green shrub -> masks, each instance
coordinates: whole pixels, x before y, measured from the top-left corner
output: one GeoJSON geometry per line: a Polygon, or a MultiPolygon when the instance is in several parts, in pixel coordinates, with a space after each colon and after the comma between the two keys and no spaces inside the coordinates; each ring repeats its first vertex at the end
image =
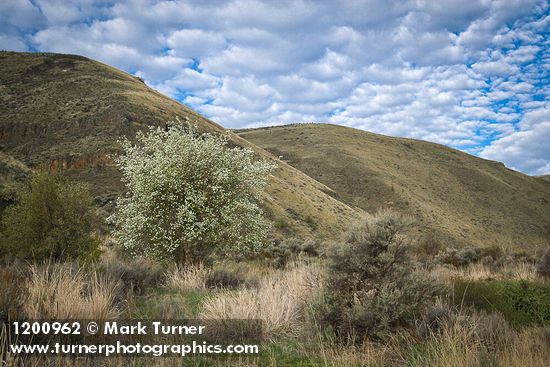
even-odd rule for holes
{"type": "Polygon", "coordinates": [[[454,285],[454,299],[457,304],[465,304],[483,310],[490,312],[499,311],[513,326],[538,324],[539,325],[550,325],[550,285],[536,282],[519,280],[503,280],[473,281],[469,282],[461,279],[456,279],[454,285]]]}
{"type": "Polygon", "coordinates": [[[32,260],[38,260],[49,258],[56,260],[78,258],[87,260],[96,258],[99,254],[99,239],[92,233],[98,219],[93,206],[93,201],[85,185],[70,182],[59,174],[46,171],[40,171],[34,174],[30,184],[30,188],[21,193],[19,202],[4,211],[1,225],[0,254],[32,260]]]}
{"type": "Polygon", "coordinates": [[[336,247],[330,256],[326,285],[321,302],[317,309],[317,317],[321,325],[329,326],[341,335],[352,334],[361,339],[366,336],[382,337],[385,333],[401,325],[405,325],[419,316],[426,307],[442,289],[433,279],[429,279],[424,273],[416,272],[409,254],[410,242],[405,234],[406,222],[400,217],[390,212],[381,212],[376,217],[366,219],[347,233],[346,243],[336,247]]]}
{"type": "Polygon", "coordinates": [[[305,217],[304,222],[311,228],[309,229],[316,230],[318,227],[318,225],[312,217],[308,215],[308,216],[305,217]]]}
{"type": "Polygon", "coordinates": [[[270,172],[274,167],[274,163],[254,159],[253,150],[238,147],[228,148],[229,136],[200,133],[179,123],[169,129],[151,128],[147,133],[137,133],[136,145],[127,140],[121,141],[125,153],[115,161],[122,171],[128,194],[118,199],[115,214],[110,218],[116,226],[115,235],[124,249],[134,256],[146,256],[161,260],[175,260],[182,263],[195,263],[207,261],[214,254],[228,255],[237,254],[258,249],[265,238],[267,223],[258,204],[270,172]]]}

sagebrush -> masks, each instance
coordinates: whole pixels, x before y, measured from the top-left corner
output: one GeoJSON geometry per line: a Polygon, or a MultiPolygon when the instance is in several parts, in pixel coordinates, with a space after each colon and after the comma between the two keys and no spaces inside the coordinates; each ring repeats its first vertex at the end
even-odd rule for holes
{"type": "Polygon", "coordinates": [[[422,272],[415,270],[409,251],[411,244],[405,233],[407,223],[403,218],[391,212],[380,212],[374,217],[364,219],[361,223],[350,229],[345,242],[335,248],[329,259],[329,266],[327,280],[323,298],[318,307],[317,314],[321,325],[332,327],[340,336],[353,335],[361,340],[365,337],[381,337],[385,333],[412,320],[444,289],[422,272]]]}

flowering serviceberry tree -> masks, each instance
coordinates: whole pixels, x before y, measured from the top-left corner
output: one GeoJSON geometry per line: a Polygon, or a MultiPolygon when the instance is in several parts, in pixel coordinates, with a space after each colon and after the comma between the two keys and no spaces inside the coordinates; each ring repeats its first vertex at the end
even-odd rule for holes
{"type": "Polygon", "coordinates": [[[135,144],[127,139],[121,141],[124,151],[115,161],[122,171],[127,193],[117,200],[116,211],[110,218],[116,227],[115,234],[121,244],[130,254],[155,258],[161,260],[174,260],[187,263],[206,260],[215,253],[234,254],[257,249],[263,241],[266,233],[267,223],[258,204],[269,174],[276,165],[266,160],[255,160],[253,152],[249,149],[228,146],[229,135],[201,134],[193,127],[188,127],[179,122],[167,129],[151,128],[146,132],[137,134],[135,144]]]}

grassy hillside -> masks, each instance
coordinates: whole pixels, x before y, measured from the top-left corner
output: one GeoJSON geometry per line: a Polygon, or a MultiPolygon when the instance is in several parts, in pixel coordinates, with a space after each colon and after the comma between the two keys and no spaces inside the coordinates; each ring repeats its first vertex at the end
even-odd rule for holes
{"type": "MultiPolygon", "coordinates": [[[[33,168],[39,165],[62,169],[71,176],[89,182],[100,205],[108,210],[111,202],[121,191],[120,174],[112,164],[110,154],[119,152],[117,141],[121,136],[131,137],[138,131],[150,125],[164,126],[167,122],[178,118],[196,125],[203,131],[224,133],[223,127],[205,118],[183,105],[151,89],[139,79],[107,65],[79,56],[57,54],[0,52],[0,145],[1,159],[11,162],[18,162],[33,168]]],[[[276,224],[279,233],[302,236],[335,237],[359,212],[333,198],[331,190],[283,162],[279,162],[279,167],[271,178],[264,202],[266,211],[276,224]]],[[[275,159],[270,154],[233,134],[232,139],[235,144],[253,148],[261,157],[275,159]]],[[[11,179],[5,186],[8,191],[13,184],[11,179]]],[[[25,176],[19,174],[14,176],[21,180],[25,176]]]]}
{"type": "Polygon", "coordinates": [[[321,124],[304,124],[239,131],[239,135],[278,156],[282,155],[284,161],[333,189],[338,194],[338,198],[349,205],[373,212],[382,207],[393,207],[416,217],[425,236],[431,233],[441,242],[450,244],[491,245],[529,249],[550,243],[550,183],[509,169],[499,163],[478,158],[440,145],[417,140],[388,137],[345,127],[321,124]]]}

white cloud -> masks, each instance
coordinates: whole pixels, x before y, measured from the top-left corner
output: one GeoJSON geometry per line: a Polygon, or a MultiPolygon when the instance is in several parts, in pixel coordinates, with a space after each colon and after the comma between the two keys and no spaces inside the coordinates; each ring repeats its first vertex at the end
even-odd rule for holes
{"type": "Polygon", "coordinates": [[[44,26],[46,25],[45,20],[39,9],[30,0],[15,0],[11,1],[0,1],[0,32],[4,33],[19,30],[23,31],[44,26]]]}
{"type": "Polygon", "coordinates": [[[177,94],[178,90],[184,90],[191,93],[214,88],[220,84],[217,78],[207,74],[201,73],[196,70],[188,68],[185,68],[178,73],[174,78],[168,80],[161,84],[156,85],[157,88],[165,93],[172,95],[177,94]]]}
{"type": "Polygon", "coordinates": [[[550,151],[549,147],[550,137],[550,109],[546,107],[527,113],[521,125],[521,130],[509,133],[504,137],[491,143],[490,145],[481,151],[480,156],[485,158],[502,161],[506,162],[508,166],[514,169],[530,172],[534,174],[548,174],[550,166],[550,151]]]}
{"type": "Polygon", "coordinates": [[[172,33],[168,36],[166,44],[172,49],[175,54],[190,58],[200,58],[220,51],[225,48],[226,42],[224,37],[218,33],[204,31],[200,29],[182,29],[172,33]]]}
{"type": "Polygon", "coordinates": [[[481,62],[472,64],[472,69],[477,72],[490,75],[491,76],[506,76],[515,73],[520,69],[515,65],[511,65],[503,61],[493,61],[489,62],[481,62]]]}
{"type": "Polygon", "coordinates": [[[93,6],[93,2],[85,2],[87,1],[80,2],[64,0],[40,0],[36,2],[41,12],[47,20],[50,25],[58,25],[68,24],[83,20],[92,15],[94,15],[92,11],[93,6]]]}
{"type": "Polygon", "coordinates": [[[0,50],[23,51],[27,51],[27,46],[24,41],[24,40],[17,36],[9,36],[11,35],[0,34],[0,50]]]}
{"type": "Polygon", "coordinates": [[[550,67],[548,29],[550,19],[548,3],[542,0],[453,0],[439,1],[409,0],[389,1],[385,0],[329,2],[308,0],[275,2],[254,0],[208,1],[192,0],[157,1],[149,0],[103,1],[14,0],[0,3],[0,48],[19,50],[29,49],[80,54],[97,59],[138,75],[160,91],[179,98],[200,112],[228,127],[240,127],[306,121],[331,122],[387,134],[425,139],[461,148],[471,153],[502,160],[507,164],[528,173],[541,172],[548,168],[549,156],[541,149],[527,150],[530,143],[537,145],[549,130],[544,115],[549,93],[548,82],[550,67]]]}

